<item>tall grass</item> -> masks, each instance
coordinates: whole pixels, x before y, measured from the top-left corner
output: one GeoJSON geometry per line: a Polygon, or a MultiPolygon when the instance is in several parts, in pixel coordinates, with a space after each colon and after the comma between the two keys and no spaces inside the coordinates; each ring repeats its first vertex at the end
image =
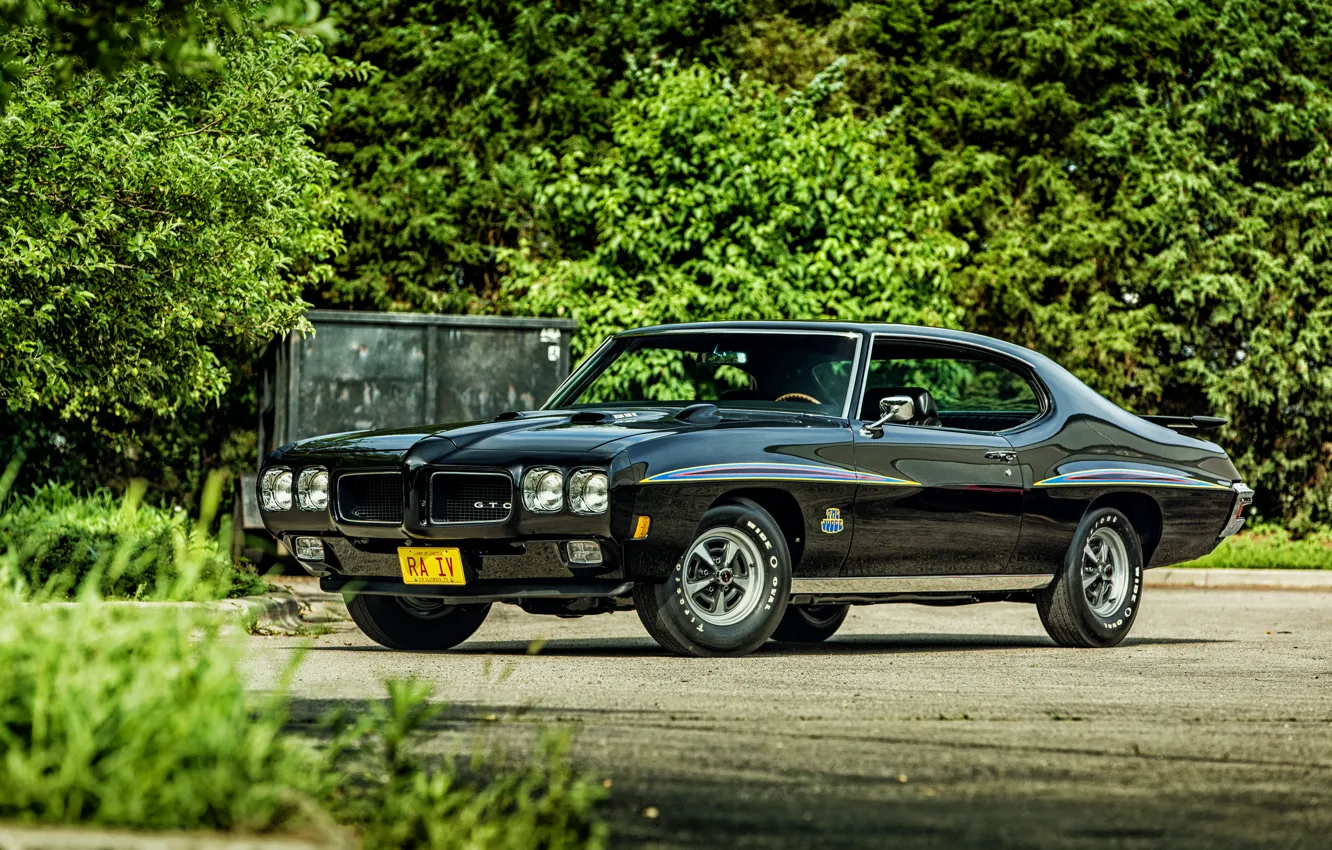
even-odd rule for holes
{"type": "Polygon", "coordinates": [[[30,821],[146,827],[267,831],[290,825],[302,813],[315,753],[282,734],[286,708],[281,698],[255,702],[246,693],[238,664],[243,645],[223,638],[220,620],[204,618],[178,608],[128,608],[90,603],[71,606],[16,604],[11,601],[0,613],[0,817],[30,821]]]}
{"type": "Polygon", "coordinates": [[[9,592],[0,604],[0,820],[158,829],[204,829],[251,832],[311,832],[338,823],[357,834],[366,848],[465,848],[591,850],[605,846],[606,830],[595,810],[605,791],[570,768],[565,737],[550,733],[526,764],[492,763],[483,758],[423,760],[416,744],[439,711],[426,685],[410,681],[388,681],[386,698],[356,712],[336,711],[320,723],[321,735],[304,736],[287,729],[287,688],[295,663],[276,693],[261,698],[247,692],[240,665],[245,645],[216,618],[178,608],[128,608],[89,602],[67,606],[22,604],[9,592]]]}

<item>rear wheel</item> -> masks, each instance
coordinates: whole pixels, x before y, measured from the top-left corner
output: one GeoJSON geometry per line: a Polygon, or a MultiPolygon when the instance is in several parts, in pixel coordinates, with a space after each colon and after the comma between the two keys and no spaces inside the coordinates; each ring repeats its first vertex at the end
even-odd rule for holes
{"type": "Polygon", "coordinates": [[[388,648],[402,650],[440,650],[452,648],[473,635],[484,621],[490,610],[490,604],[466,605],[453,605],[442,599],[427,597],[368,595],[348,595],[346,601],[348,610],[354,622],[371,639],[388,648]]]}
{"type": "Polygon", "coordinates": [[[747,499],[711,508],[704,516],[696,536],[664,584],[638,583],[634,589],[634,605],[648,633],[665,649],[679,655],[706,656],[744,655],[764,644],[781,620],[789,594],[791,570],[789,550],[779,527],[765,510],[747,499]]]}
{"type": "Polygon", "coordinates": [[[1103,508],[1089,512],[1080,524],[1062,568],[1051,585],[1037,594],[1037,607],[1048,634],[1061,646],[1092,648],[1115,646],[1126,637],[1138,613],[1142,589],[1143,560],[1140,539],[1126,516],[1116,509],[1103,508]]]}
{"type": "Polygon", "coordinates": [[[772,636],[774,640],[795,643],[813,643],[825,641],[837,632],[849,613],[849,605],[826,604],[824,605],[790,606],[772,636]]]}

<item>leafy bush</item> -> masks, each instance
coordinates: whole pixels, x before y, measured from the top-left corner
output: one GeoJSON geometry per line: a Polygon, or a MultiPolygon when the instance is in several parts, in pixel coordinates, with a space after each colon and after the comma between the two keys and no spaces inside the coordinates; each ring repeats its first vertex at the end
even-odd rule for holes
{"type": "Polygon", "coordinates": [[[413,683],[389,682],[387,701],[373,703],[346,723],[346,711],[319,724],[324,741],[288,727],[286,685],[262,700],[246,693],[240,666],[245,646],[229,638],[220,621],[178,610],[113,607],[91,602],[61,607],[16,604],[0,601],[0,819],[50,823],[89,823],[123,827],[305,833],[327,830],[335,819],[360,834],[367,848],[602,848],[607,832],[594,811],[605,792],[570,769],[558,738],[551,738],[527,766],[449,759],[432,767],[413,754],[414,738],[438,709],[429,704],[429,688],[413,683]]]}
{"type": "Polygon", "coordinates": [[[85,69],[64,83],[56,72],[62,47],[40,26],[0,28],[0,53],[16,56],[8,70],[20,74],[0,127],[0,404],[0,438],[18,435],[44,443],[36,459],[73,445],[84,455],[122,455],[131,461],[156,449],[144,432],[216,403],[229,385],[234,361],[249,362],[265,344],[301,322],[303,287],[314,287],[330,270],[321,261],[340,247],[333,163],[307,143],[326,117],[326,83],[333,70],[317,38],[233,29],[218,15],[195,18],[192,36],[224,60],[227,73],[178,78],[152,64],[131,61],[113,80],[85,69]]]}
{"type": "Polygon", "coordinates": [[[1322,530],[1301,538],[1295,538],[1283,526],[1268,524],[1248,528],[1222,542],[1213,552],[1202,558],[1179,566],[1194,568],[1290,569],[1332,569],[1332,530],[1322,530]]]}
{"type": "Polygon", "coordinates": [[[192,521],[183,510],[141,505],[142,487],[119,499],[103,488],[88,496],[78,496],[68,484],[48,483],[28,495],[5,501],[0,493],[0,554],[8,550],[9,566],[21,580],[28,593],[41,598],[65,598],[81,591],[112,598],[203,599],[263,593],[268,585],[251,567],[233,565],[227,543],[230,522],[225,522],[220,539],[208,533],[222,476],[211,478],[212,498],[199,522],[192,521]]]}
{"type": "Polygon", "coordinates": [[[553,175],[538,198],[551,225],[508,256],[514,271],[505,288],[514,309],[544,315],[571,315],[580,322],[574,349],[581,354],[612,332],[638,325],[706,319],[787,319],[810,318],[956,324],[946,271],[963,246],[938,230],[939,208],[922,193],[911,152],[892,121],[863,121],[848,112],[822,116],[815,105],[836,83],[836,73],[816,80],[798,96],[782,98],[770,87],[743,81],[738,84],[700,66],[648,78],[649,95],[625,104],[614,120],[614,147],[598,160],[544,158],[553,175]]]}

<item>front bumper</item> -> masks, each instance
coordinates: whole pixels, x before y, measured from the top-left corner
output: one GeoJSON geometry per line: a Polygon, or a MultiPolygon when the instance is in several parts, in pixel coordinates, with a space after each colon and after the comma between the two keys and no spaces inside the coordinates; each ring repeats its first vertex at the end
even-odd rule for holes
{"type": "MultiPolygon", "coordinates": [[[[453,604],[481,604],[495,602],[520,602],[526,605],[538,602],[561,603],[574,601],[613,600],[615,604],[605,610],[626,607],[633,588],[633,582],[615,580],[603,581],[519,581],[483,580],[462,587],[409,585],[399,581],[326,577],[321,579],[320,586],[322,591],[363,595],[411,596],[448,599],[453,604]]],[[[554,609],[551,613],[563,613],[554,609]]]]}
{"type": "Polygon", "coordinates": [[[1236,533],[1244,526],[1246,519],[1244,512],[1251,506],[1254,496],[1254,491],[1242,482],[1236,482],[1231,485],[1235,495],[1228,521],[1218,538],[1223,539],[1236,533]]]}
{"type": "MultiPolygon", "coordinates": [[[[615,580],[624,578],[621,547],[611,539],[588,536],[577,539],[593,540],[599,544],[603,556],[600,564],[577,564],[568,559],[568,539],[534,539],[517,541],[466,540],[446,541],[448,546],[456,546],[462,554],[467,584],[492,581],[558,581],[615,580]]],[[[400,582],[402,577],[397,550],[402,541],[371,538],[347,538],[333,533],[318,536],[323,545],[323,559],[318,561],[298,560],[308,573],[319,577],[337,580],[372,580],[400,582]]],[[[284,543],[294,552],[293,536],[285,536],[284,543]]],[[[412,540],[408,546],[430,545],[429,541],[412,540]]]]}

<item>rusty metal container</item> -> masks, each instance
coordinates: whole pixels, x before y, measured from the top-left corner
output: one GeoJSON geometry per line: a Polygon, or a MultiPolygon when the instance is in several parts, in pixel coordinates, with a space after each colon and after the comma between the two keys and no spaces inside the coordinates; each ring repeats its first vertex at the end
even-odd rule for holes
{"type": "MultiPolygon", "coordinates": [[[[313,310],[306,314],[316,332],[310,336],[293,332],[270,348],[265,360],[260,398],[259,457],[285,443],[325,433],[490,419],[504,411],[538,408],[570,372],[570,341],[576,325],[572,320],[313,310]]],[[[245,529],[262,528],[253,480],[242,480],[241,509],[245,529]]]]}

